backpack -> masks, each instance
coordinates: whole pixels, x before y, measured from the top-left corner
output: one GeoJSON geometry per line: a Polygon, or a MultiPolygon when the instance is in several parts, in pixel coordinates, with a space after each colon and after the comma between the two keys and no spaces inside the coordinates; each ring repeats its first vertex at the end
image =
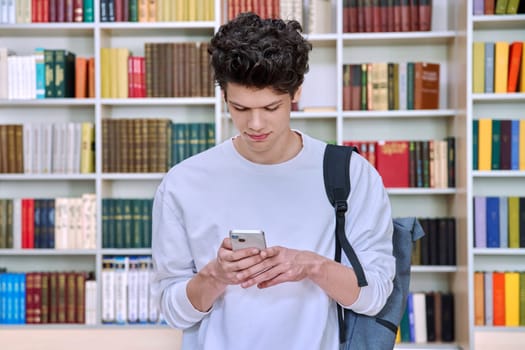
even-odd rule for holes
{"type": "MultiPolygon", "coordinates": [[[[378,350],[394,348],[397,330],[405,310],[409,291],[412,243],[424,235],[423,229],[415,217],[393,219],[393,254],[396,259],[396,271],[393,283],[393,290],[382,310],[375,317],[356,313],[337,304],[339,328],[340,349],[365,350],[371,349],[378,350]]],[[[349,172],[352,153],[358,150],[354,147],[332,145],[328,144],[325,150],[323,165],[323,171],[326,191],[331,204],[335,207],[336,225],[335,231],[336,237],[336,245],[335,260],[341,263],[341,249],[345,252],[357,276],[358,286],[363,287],[367,285],[366,277],[360,262],[345,234],[345,216],[348,209],[347,201],[351,188],[349,172]]]]}

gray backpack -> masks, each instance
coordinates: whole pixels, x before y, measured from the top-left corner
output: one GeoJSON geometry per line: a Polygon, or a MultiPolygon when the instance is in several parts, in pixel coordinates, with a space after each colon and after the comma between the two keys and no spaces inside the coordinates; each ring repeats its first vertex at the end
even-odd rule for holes
{"type": "MultiPolygon", "coordinates": [[[[413,217],[407,218],[397,218],[393,220],[394,229],[393,234],[393,254],[396,259],[396,271],[393,283],[393,290],[382,310],[375,316],[368,316],[356,313],[351,310],[345,309],[338,305],[338,313],[340,344],[340,349],[363,350],[390,350],[394,348],[397,330],[405,310],[409,291],[412,243],[422,237],[424,233],[417,219],[413,217]]],[[[352,152],[357,151],[354,147],[327,145],[324,156],[324,174],[325,188],[329,199],[335,209],[336,223],[336,245],[335,260],[341,263],[341,251],[343,250],[348,258],[356,274],[359,287],[367,286],[367,280],[360,262],[345,234],[345,215],[348,209],[348,198],[351,187],[349,173],[352,152]]]]}

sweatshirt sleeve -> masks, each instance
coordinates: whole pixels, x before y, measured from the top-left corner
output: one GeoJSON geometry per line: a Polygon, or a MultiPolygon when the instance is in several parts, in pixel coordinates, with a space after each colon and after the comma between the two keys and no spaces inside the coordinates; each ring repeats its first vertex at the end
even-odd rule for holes
{"type": "MultiPolygon", "coordinates": [[[[351,192],[349,198],[349,205],[345,225],[347,236],[354,249],[363,268],[368,284],[362,288],[357,299],[352,305],[344,306],[358,313],[372,316],[380,312],[393,289],[393,280],[395,273],[395,260],[392,242],[393,226],[390,202],[381,178],[377,172],[363,157],[354,153],[352,157],[350,173],[351,181],[351,192]]],[[[343,260],[347,257],[343,254],[343,260]]],[[[348,259],[345,264],[349,264],[348,259]]]]}
{"type": "Polygon", "coordinates": [[[175,328],[186,329],[198,322],[210,311],[204,313],[194,308],[187,296],[186,287],[189,280],[195,275],[196,271],[184,227],[181,223],[176,211],[168,200],[169,196],[161,185],[157,191],[154,199],[152,215],[152,256],[154,271],[151,281],[152,296],[156,302],[168,324],[175,328]]]}

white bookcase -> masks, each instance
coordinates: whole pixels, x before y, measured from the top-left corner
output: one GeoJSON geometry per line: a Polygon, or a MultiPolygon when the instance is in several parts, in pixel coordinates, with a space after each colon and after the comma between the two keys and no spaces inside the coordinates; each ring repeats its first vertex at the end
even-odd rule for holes
{"type": "MultiPolygon", "coordinates": [[[[467,94],[467,86],[470,82],[469,42],[473,32],[470,1],[433,0],[432,30],[427,32],[381,33],[343,33],[342,16],[343,1],[332,0],[332,34],[307,34],[314,48],[311,54],[310,71],[306,76],[299,106],[334,107],[332,112],[292,112],[292,126],[322,140],[332,140],[340,144],[347,139],[364,140],[440,139],[449,136],[456,136],[456,189],[389,189],[394,216],[455,216],[457,221],[457,267],[413,267],[411,291],[449,290],[455,294],[455,344],[399,344],[398,349],[468,349],[473,338],[471,294],[473,264],[481,258],[471,250],[471,198],[479,177],[470,171],[470,123],[472,109],[479,102],[484,105],[500,102],[467,94]],[[342,111],[342,80],[343,64],[367,62],[406,62],[410,60],[439,62],[441,66],[440,104],[438,110],[342,111]]],[[[151,198],[164,174],[110,174],[102,172],[102,150],[96,147],[96,173],[88,175],[29,175],[0,174],[0,198],[79,196],[83,193],[97,193],[97,249],[85,251],[26,250],[18,249],[0,251],[0,265],[18,271],[70,269],[83,269],[95,271],[99,282],[103,255],[151,254],[150,249],[101,249],[101,199],[110,197],[151,198]]],[[[224,0],[215,0],[215,22],[99,23],[99,1],[95,1],[95,23],[0,25],[0,47],[7,47],[21,54],[31,53],[35,47],[66,48],[80,56],[93,56],[100,63],[100,47],[128,47],[134,54],[144,55],[144,42],[208,40],[221,23],[224,0]]],[[[2,123],[17,123],[36,120],[40,121],[95,122],[96,144],[101,145],[101,126],[103,118],[146,117],[167,117],[179,122],[204,121],[216,123],[216,142],[221,141],[233,135],[234,129],[225,109],[218,88],[213,98],[101,99],[100,79],[96,79],[96,97],[92,99],[51,99],[24,101],[0,100],[0,119],[2,123]]],[[[24,343],[34,344],[42,341],[43,349],[86,343],[86,349],[108,345],[106,335],[131,349],[139,348],[141,336],[157,340],[148,344],[150,349],[173,349],[179,346],[180,332],[161,326],[107,326],[100,323],[100,288],[99,284],[98,326],[66,325],[29,325],[2,327],[0,337],[12,349],[23,349],[24,343]],[[46,338],[51,335],[60,340],[46,343],[46,338]]],[[[511,101],[513,106],[524,106],[523,98],[511,101]]],[[[100,65],[96,64],[96,77],[100,77],[100,65]]],[[[516,184],[520,178],[511,178],[516,184]]]]}
{"type": "Polygon", "coordinates": [[[475,326],[474,319],[474,271],[523,271],[525,266],[525,248],[475,248],[474,239],[474,211],[473,200],[474,196],[525,196],[525,172],[504,170],[490,171],[480,171],[472,169],[473,156],[472,145],[473,135],[472,128],[473,120],[484,118],[501,119],[524,119],[523,111],[525,107],[525,93],[473,93],[472,80],[473,76],[472,63],[473,52],[472,43],[479,41],[486,42],[504,41],[508,42],[517,41],[523,41],[525,36],[525,15],[473,15],[472,1],[469,1],[467,21],[467,50],[468,54],[466,78],[468,88],[467,93],[467,158],[466,162],[467,170],[467,189],[468,245],[469,335],[473,349],[480,350],[500,348],[511,349],[521,349],[525,341],[525,330],[523,326],[518,327],[486,326],[475,326]]]}

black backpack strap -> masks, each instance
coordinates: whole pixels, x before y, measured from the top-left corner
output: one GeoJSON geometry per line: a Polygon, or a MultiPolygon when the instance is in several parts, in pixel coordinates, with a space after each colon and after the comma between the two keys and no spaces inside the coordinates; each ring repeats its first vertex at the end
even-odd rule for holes
{"type": "MultiPolygon", "coordinates": [[[[361,264],[353,248],[346,237],[345,230],[345,215],[348,209],[348,198],[351,188],[350,177],[349,173],[351,156],[353,151],[359,152],[355,147],[350,147],[327,144],[325,151],[323,163],[323,173],[326,193],[330,202],[335,207],[336,227],[335,261],[341,262],[341,248],[343,249],[353,268],[356,275],[359,287],[367,286],[368,284],[361,264]]],[[[342,307],[338,304],[337,306],[340,343],[344,343],[346,336],[342,307]]]]}
{"type": "Polygon", "coordinates": [[[368,284],[361,264],[353,248],[346,237],[345,230],[345,215],[348,208],[348,204],[347,199],[350,193],[351,188],[349,171],[352,152],[357,150],[353,147],[340,146],[327,144],[325,151],[323,167],[325,187],[328,198],[330,202],[335,208],[336,220],[336,245],[335,260],[341,263],[341,247],[349,260],[356,274],[359,287],[367,286],[368,284]]]}

